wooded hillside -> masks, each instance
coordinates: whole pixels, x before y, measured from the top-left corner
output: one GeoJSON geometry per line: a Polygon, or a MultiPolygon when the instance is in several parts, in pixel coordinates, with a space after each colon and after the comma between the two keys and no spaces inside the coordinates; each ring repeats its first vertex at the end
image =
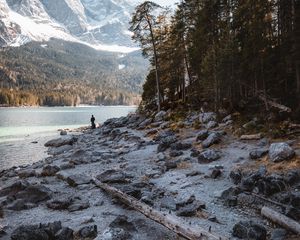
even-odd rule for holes
{"type": "Polygon", "coordinates": [[[152,2],[145,2],[137,7],[131,23],[132,29],[135,33],[134,38],[141,46],[145,54],[152,62],[153,70],[149,74],[144,86],[143,101],[143,107],[154,108],[157,102],[170,106],[179,105],[197,107],[205,101],[216,110],[221,108],[238,109],[243,109],[248,105],[254,105],[263,111],[270,111],[278,106],[285,106],[291,109],[291,113],[293,117],[300,119],[300,0],[255,0],[251,1],[231,0],[182,0],[173,14],[152,2]]]}
{"type": "Polygon", "coordinates": [[[0,104],[9,106],[28,105],[47,105],[54,106],[83,104],[138,104],[142,86],[148,66],[148,62],[141,57],[140,52],[135,52],[128,54],[121,54],[101,51],[97,51],[85,45],[57,40],[54,39],[48,42],[32,42],[20,47],[4,48],[0,49],[0,104]]]}

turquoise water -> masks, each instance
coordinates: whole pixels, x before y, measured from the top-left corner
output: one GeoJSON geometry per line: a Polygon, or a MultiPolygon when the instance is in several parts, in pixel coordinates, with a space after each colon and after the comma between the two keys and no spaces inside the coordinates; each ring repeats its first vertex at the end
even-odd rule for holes
{"type": "Polygon", "coordinates": [[[102,123],[109,118],[125,116],[129,113],[135,111],[137,107],[121,106],[101,106],[93,107],[83,106],[81,107],[50,107],[28,108],[0,108],[0,170],[6,168],[34,162],[40,160],[46,156],[46,149],[43,145],[48,140],[59,136],[59,132],[58,129],[72,129],[90,125],[90,120],[92,113],[96,119],[96,123],[102,123]]]}

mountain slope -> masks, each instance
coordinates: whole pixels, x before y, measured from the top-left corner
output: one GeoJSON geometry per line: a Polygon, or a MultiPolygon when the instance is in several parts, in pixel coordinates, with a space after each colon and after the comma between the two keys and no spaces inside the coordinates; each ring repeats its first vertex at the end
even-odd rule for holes
{"type": "Polygon", "coordinates": [[[18,48],[5,48],[0,51],[0,93],[0,103],[13,105],[24,104],[32,104],[25,101],[19,103],[12,99],[10,100],[15,102],[9,102],[9,94],[15,94],[19,101],[21,95],[25,93],[29,93],[33,95],[35,104],[50,105],[71,105],[79,102],[89,104],[136,104],[140,93],[141,85],[144,79],[148,64],[141,56],[139,52],[134,52],[130,54],[120,54],[103,51],[97,51],[85,45],[53,39],[47,42],[30,42],[18,48]],[[61,103],[54,102],[55,98],[61,99],[61,103]],[[67,102],[62,98],[67,96],[67,102]]]}
{"type": "Polygon", "coordinates": [[[30,41],[46,41],[53,37],[69,41],[75,41],[87,44],[97,49],[105,49],[106,45],[115,46],[106,49],[115,51],[129,52],[136,49],[131,39],[128,29],[128,23],[130,20],[130,15],[133,10],[134,6],[131,1],[119,0],[104,0],[100,1],[96,0],[2,0],[0,3],[0,46],[19,46],[30,41]],[[123,46],[123,48],[118,48],[118,46],[123,46]]]}

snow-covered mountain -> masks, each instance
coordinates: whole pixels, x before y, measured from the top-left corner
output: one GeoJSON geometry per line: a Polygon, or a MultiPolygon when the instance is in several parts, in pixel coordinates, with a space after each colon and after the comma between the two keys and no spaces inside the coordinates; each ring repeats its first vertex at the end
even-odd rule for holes
{"type": "Polygon", "coordinates": [[[131,33],[127,30],[132,10],[133,12],[135,0],[0,0],[0,47],[11,46],[19,46],[30,41],[47,41],[51,38],[55,38],[84,43],[97,49],[121,52],[129,52],[137,49],[131,39],[131,33]]]}

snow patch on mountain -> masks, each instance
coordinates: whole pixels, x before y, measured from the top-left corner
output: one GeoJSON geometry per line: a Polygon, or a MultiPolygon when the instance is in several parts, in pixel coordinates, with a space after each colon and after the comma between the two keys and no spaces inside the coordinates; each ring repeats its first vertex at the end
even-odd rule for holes
{"type": "Polygon", "coordinates": [[[0,46],[19,46],[31,41],[47,41],[51,38],[56,38],[71,41],[83,43],[96,49],[108,51],[127,53],[138,49],[131,40],[132,33],[128,31],[128,23],[130,19],[130,13],[134,8],[132,2],[127,0],[104,0],[100,1],[96,0],[24,0],[20,1],[10,0],[1,0],[0,5],[0,46]]]}

